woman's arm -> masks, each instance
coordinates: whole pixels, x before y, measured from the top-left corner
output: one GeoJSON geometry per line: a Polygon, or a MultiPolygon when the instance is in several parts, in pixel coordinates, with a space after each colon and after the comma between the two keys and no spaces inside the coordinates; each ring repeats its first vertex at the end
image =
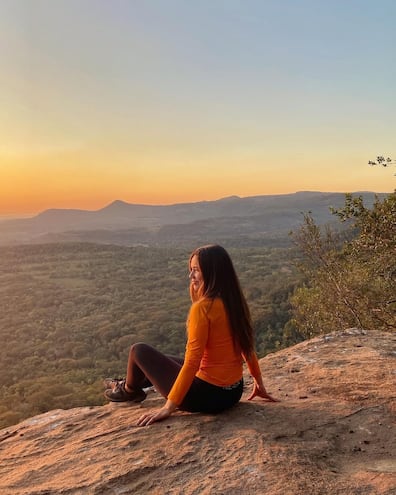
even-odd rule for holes
{"type": "Polygon", "coordinates": [[[208,337],[209,322],[203,304],[196,303],[192,305],[189,316],[186,350],[184,363],[168,395],[166,403],[161,409],[144,414],[139,419],[137,425],[142,427],[167,418],[177,409],[192,384],[195,375],[199,368],[201,360],[208,337]]]}
{"type": "Polygon", "coordinates": [[[257,357],[257,355],[253,352],[249,359],[244,358],[247,364],[249,371],[252,376],[254,380],[254,384],[252,392],[248,398],[248,400],[252,400],[256,396],[264,399],[271,402],[275,402],[279,401],[268,394],[263,383],[262,376],[257,357]]]}

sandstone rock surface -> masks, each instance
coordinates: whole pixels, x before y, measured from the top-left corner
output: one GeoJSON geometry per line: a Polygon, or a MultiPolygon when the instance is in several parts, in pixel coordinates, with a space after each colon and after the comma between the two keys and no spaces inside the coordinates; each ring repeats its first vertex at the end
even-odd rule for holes
{"type": "Polygon", "coordinates": [[[215,416],[178,412],[166,421],[142,428],[135,426],[137,419],[146,408],[158,407],[164,401],[153,391],[141,405],[110,404],[103,406],[51,411],[0,431],[0,495],[96,494],[209,495],[257,494],[280,495],[396,495],[396,451],[395,447],[396,385],[396,335],[351,329],[316,338],[267,356],[259,361],[268,391],[280,399],[280,403],[268,403],[258,400],[247,402],[251,382],[247,374],[244,397],[236,407],[226,413],[215,416]]]}

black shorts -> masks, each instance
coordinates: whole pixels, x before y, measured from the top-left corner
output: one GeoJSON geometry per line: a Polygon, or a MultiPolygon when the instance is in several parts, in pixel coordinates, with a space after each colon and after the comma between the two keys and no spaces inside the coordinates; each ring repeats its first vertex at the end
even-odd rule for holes
{"type": "Polygon", "coordinates": [[[211,384],[199,378],[195,377],[191,386],[179,408],[181,410],[192,412],[213,413],[219,413],[235,405],[241,398],[243,390],[243,379],[230,386],[222,387],[211,384]]]}

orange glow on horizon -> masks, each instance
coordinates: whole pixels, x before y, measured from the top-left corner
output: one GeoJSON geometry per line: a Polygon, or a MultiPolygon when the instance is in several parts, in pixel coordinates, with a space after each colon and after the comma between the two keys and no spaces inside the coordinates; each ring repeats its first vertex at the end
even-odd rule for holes
{"type": "Polygon", "coordinates": [[[273,194],[285,194],[303,190],[313,190],[325,192],[354,192],[359,191],[392,192],[395,187],[395,179],[390,169],[377,168],[366,165],[363,157],[355,158],[355,164],[338,164],[338,173],[330,173],[335,160],[322,158],[320,167],[306,159],[294,159],[292,167],[288,166],[289,158],[286,154],[284,160],[269,157],[265,159],[251,158],[244,163],[244,157],[218,156],[209,158],[204,162],[199,157],[194,160],[172,162],[172,157],[156,157],[151,161],[138,157],[106,154],[99,156],[92,153],[80,153],[76,152],[44,156],[0,157],[0,216],[13,215],[33,215],[50,208],[97,210],[117,200],[138,204],[168,204],[216,200],[233,195],[243,197],[273,194]]]}

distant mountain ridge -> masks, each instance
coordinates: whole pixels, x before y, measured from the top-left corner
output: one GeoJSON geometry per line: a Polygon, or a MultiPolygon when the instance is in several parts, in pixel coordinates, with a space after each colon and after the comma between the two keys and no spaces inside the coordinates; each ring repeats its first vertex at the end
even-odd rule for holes
{"type": "MultiPolygon", "coordinates": [[[[4,220],[0,223],[0,244],[72,241],[85,241],[128,244],[182,242],[193,237],[202,238],[246,236],[254,239],[284,235],[301,221],[303,212],[311,211],[318,223],[331,222],[330,206],[339,207],[344,204],[345,193],[327,193],[311,191],[302,191],[290,194],[253,196],[243,198],[236,196],[225,197],[218,200],[166,205],[154,205],[134,204],[116,200],[104,207],[94,211],[75,209],[49,209],[31,218],[4,220]]],[[[373,201],[375,193],[369,192],[356,192],[369,203],[373,201]]]]}

